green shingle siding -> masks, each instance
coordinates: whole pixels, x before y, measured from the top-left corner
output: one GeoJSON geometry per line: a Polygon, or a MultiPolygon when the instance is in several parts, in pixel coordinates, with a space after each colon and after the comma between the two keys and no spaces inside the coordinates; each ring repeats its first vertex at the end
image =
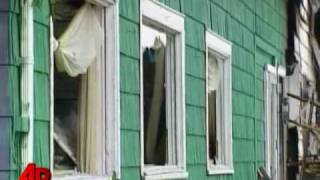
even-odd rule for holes
{"type": "Polygon", "coordinates": [[[140,169],[136,167],[122,167],[121,170],[121,179],[126,180],[137,180],[141,178],[140,169]]]}
{"type": "Polygon", "coordinates": [[[181,11],[182,8],[181,1],[185,1],[183,0],[158,0],[163,3],[169,7],[170,7],[176,10],[177,11],[181,11]]]}
{"type": "Polygon", "coordinates": [[[135,0],[120,0],[119,3],[120,3],[119,6],[120,16],[127,19],[131,20],[136,23],[139,23],[140,19],[140,15],[139,8],[140,4],[139,1],[135,0]]]}
{"type": "Polygon", "coordinates": [[[186,103],[189,105],[193,105],[201,107],[205,107],[205,83],[204,79],[202,79],[194,77],[187,75],[186,78],[186,103]]]}
{"type": "Polygon", "coordinates": [[[34,127],[35,131],[34,142],[34,148],[33,152],[34,158],[34,163],[38,164],[36,165],[38,166],[50,168],[50,140],[49,135],[50,125],[48,121],[46,121],[35,119],[34,127]]]}
{"type": "Polygon", "coordinates": [[[186,17],[185,20],[185,33],[186,45],[190,46],[199,50],[200,51],[205,51],[205,44],[203,43],[205,40],[205,26],[199,22],[189,17],[186,17]]]}
{"type": "Polygon", "coordinates": [[[205,78],[205,52],[199,50],[190,46],[186,46],[186,61],[185,59],[186,65],[186,70],[185,70],[188,75],[200,78],[205,78]],[[201,59],[199,60],[197,62],[197,59],[201,59]]]}
{"type": "Polygon", "coordinates": [[[140,100],[139,96],[135,94],[121,93],[121,103],[120,101],[121,107],[121,111],[127,112],[125,113],[121,113],[121,128],[126,130],[130,130],[139,132],[140,128],[140,121],[136,121],[140,119],[140,108],[139,104],[140,100]]]}
{"type": "Polygon", "coordinates": [[[121,92],[120,96],[121,126],[121,178],[130,180],[133,179],[140,179],[141,175],[140,170],[141,160],[140,151],[141,153],[140,142],[140,47],[140,4],[138,0],[121,0],[119,5],[120,11],[119,25],[120,31],[120,84],[121,92]]]}
{"type": "Polygon", "coordinates": [[[204,121],[203,120],[205,117],[205,109],[202,107],[191,105],[187,105],[186,110],[186,132],[191,135],[201,136],[205,136],[206,134],[206,128],[205,130],[206,125],[204,121]]]}
{"type": "MultiPolygon", "coordinates": [[[[263,68],[266,63],[270,63],[276,58],[282,64],[285,41],[285,20],[286,13],[284,0],[186,0],[160,0],[164,4],[185,14],[186,48],[186,101],[187,167],[189,174],[189,179],[236,180],[256,180],[256,169],[264,163],[264,121],[263,68]],[[233,149],[235,173],[233,175],[207,176],[206,169],[205,100],[205,28],[211,29],[232,42],[233,46],[232,62],[233,78],[233,149]]],[[[140,151],[140,81],[139,77],[140,69],[140,23],[140,5],[138,0],[120,0],[120,28],[120,76],[121,98],[121,172],[122,179],[137,179],[141,178],[140,167],[141,162],[140,151]]],[[[49,90],[49,45],[48,41],[49,33],[49,1],[38,1],[35,10],[35,51],[35,121],[36,134],[35,139],[35,161],[41,165],[48,166],[49,142],[48,134],[49,130],[49,90]]],[[[20,106],[19,102],[20,94],[19,90],[20,78],[19,68],[20,58],[20,18],[19,14],[20,9],[18,0],[10,0],[10,8],[7,16],[9,20],[9,41],[8,60],[0,62],[10,66],[8,70],[9,78],[8,84],[10,95],[10,117],[0,121],[9,127],[19,124],[20,106]]],[[[2,171],[0,177],[6,177],[10,174],[17,174],[14,168],[18,166],[16,158],[19,150],[17,140],[12,138],[16,132],[10,129],[8,138],[17,148],[11,149],[10,158],[12,171],[7,170],[5,175],[2,171]]],[[[0,6],[0,17],[3,14],[0,6]]]]}
{"type": "Polygon", "coordinates": [[[202,165],[206,163],[206,157],[207,159],[206,153],[206,149],[204,148],[198,148],[201,147],[206,147],[206,140],[205,135],[189,135],[187,138],[187,148],[186,146],[187,154],[187,165],[202,165]]]}
{"type": "Polygon", "coordinates": [[[208,20],[210,16],[210,5],[208,0],[185,0],[184,3],[184,14],[185,14],[197,21],[205,25],[208,25],[208,20]]]}
{"type": "MultiPolygon", "coordinates": [[[[268,58],[260,57],[259,48],[265,49],[267,45],[274,49],[273,53],[269,52],[269,56],[276,57],[282,62],[285,42],[285,7],[283,1],[249,0],[177,0],[160,0],[164,4],[185,14],[186,48],[186,112],[187,146],[187,159],[189,179],[218,179],[251,180],[256,179],[256,169],[264,163],[263,151],[264,147],[264,132],[263,85],[264,65],[271,62],[268,58]],[[233,175],[207,176],[206,169],[205,104],[205,31],[206,27],[221,35],[233,43],[233,53],[232,57],[233,71],[233,145],[235,173],[233,175]],[[257,39],[265,44],[264,47],[259,47],[255,44],[257,39]]],[[[139,69],[135,63],[129,61],[140,57],[135,56],[139,50],[138,33],[139,26],[136,16],[139,10],[136,4],[136,9],[123,12],[121,11],[120,16],[124,20],[120,20],[121,53],[134,58],[123,58],[121,67],[128,67],[121,74],[121,84],[122,90],[128,93],[121,96],[123,104],[139,104],[139,99],[133,100],[139,87],[132,84],[126,74],[135,76],[139,73],[139,69]],[[130,103],[128,99],[132,99],[130,103]]],[[[122,127],[128,129],[138,126],[140,120],[137,114],[130,118],[123,114],[122,127]]],[[[123,168],[123,178],[127,178],[129,173],[134,177],[139,176],[139,162],[136,168],[123,168]]],[[[137,110],[130,105],[126,105],[121,108],[123,113],[132,112],[137,110]]],[[[136,134],[136,128],[132,128],[131,133],[136,134]]],[[[132,158],[124,156],[130,163],[132,158]]],[[[126,9],[125,4],[124,0],[122,9],[126,9]]],[[[137,77],[132,82],[139,82],[137,77]]],[[[122,146],[129,146],[122,142],[122,146]]],[[[130,4],[135,4],[136,0],[130,4]]]]}
{"type": "Polygon", "coordinates": [[[13,34],[16,30],[18,23],[16,16],[13,12],[10,2],[6,0],[2,0],[0,4],[0,50],[0,93],[1,91],[0,100],[0,164],[0,179],[17,179],[17,175],[19,164],[19,157],[20,155],[18,147],[20,146],[15,143],[19,141],[18,131],[20,118],[19,119],[20,109],[19,97],[20,93],[19,88],[20,84],[19,79],[19,48],[15,49],[17,46],[17,36],[13,34]]]}
{"type": "Polygon", "coordinates": [[[39,166],[50,168],[50,164],[50,109],[49,111],[50,99],[49,101],[50,95],[49,86],[50,82],[49,75],[50,51],[49,47],[50,29],[49,25],[50,7],[50,0],[39,0],[34,3],[34,67],[34,133],[34,162],[39,166]]]}
{"type": "Polygon", "coordinates": [[[121,131],[121,147],[122,145],[121,151],[121,155],[122,159],[121,160],[121,165],[122,167],[131,168],[136,168],[140,166],[140,133],[135,130],[130,130],[126,129],[121,131]]]}
{"type": "MultiPolygon", "coordinates": [[[[49,12],[49,1],[39,1],[35,3],[34,18],[34,30],[36,35],[34,40],[35,50],[34,48],[35,60],[35,79],[34,77],[35,97],[34,115],[35,121],[35,136],[34,161],[39,165],[49,167],[49,96],[49,79],[48,75],[49,71],[49,12]]],[[[9,87],[10,97],[9,105],[10,109],[10,118],[7,119],[10,126],[7,128],[9,132],[10,152],[10,168],[6,170],[9,175],[4,179],[16,179],[20,172],[21,159],[20,158],[21,150],[20,143],[22,134],[18,131],[22,128],[20,106],[20,79],[21,74],[20,69],[21,58],[20,51],[20,46],[21,42],[20,38],[21,30],[20,1],[16,0],[10,0],[8,11],[6,11],[8,19],[8,32],[7,36],[9,40],[7,45],[8,49],[8,58],[5,62],[7,66],[9,76],[9,80],[7,86],[9,87]]]]}
{"type": "Polygon", "coordinates": [[[128,56],[135,58],[140,59],[140,49],[138,48],[139,46],[139,23],[131,21],[127,19],[120,16],[119,24],[120,32],[120,52],[128,56]]]}

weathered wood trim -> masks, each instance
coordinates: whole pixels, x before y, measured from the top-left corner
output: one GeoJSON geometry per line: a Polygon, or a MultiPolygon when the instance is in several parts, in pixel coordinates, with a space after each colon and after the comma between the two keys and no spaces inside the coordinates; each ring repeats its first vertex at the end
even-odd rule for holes
{"type": "Polygon", "coordinates": [[[265,113],[265,119],[264,123],[265,125],[265,131],[264,135],[266,145],[265,146],[265,161],[266,171],[268,175],[274,178],[276,178],[275,180],[279,179],[281,177],[281,173],[279,169],[281,165],[280,162],[280,152],[281,148],[279,148],[280,146],[280,128],[282,128],[282,126],[280,126],[281,121],[279,121],[280,119],[279,109],[280,105],[279,96],[280,95],[278,91],[279,89],[279,77],[284,77],[286,76],[285,72],[284,67],[280,66],[273,66],[268,64],[265,68],[264,77],[264,87],[265,93],[264,91],[265,113]],[[277,107],[277,118],[273,123],[271,117],[272,113],[270,108],[271,104],[270,105],[271,90],[270,85],[272,85],[273,84],[277,86],[277,103],[272,105],[277,107]],[[275,138],[276,136],[276,141],[274,142],[271,138],[271,143],[276,143],[277,149],[272,149],[272,151],[270,151],[270,146],[271,146],[269,137],[275,138]],[[270,158],[277,158],[275,159],[279,162],[275,162],[277,166],[278,167],[274,167],[273,160],[270,158]],[[271,129],[275,129],[277,133],[278,134],[271,134],[271,129]],[[274,175],[271,171],[272,169],[276,173],[276,177],[274,177],[274,175]],[[272,126],[275,122],[278,123],[276,127],[272,126]],[[274,169],[271,168],[272,165],[274,169]],[[276,151],[276,154],[273,152],[276,151]]]}
{"type": "Polygon", "coordinates": [[[107,169],[107,174],[112,177],[114,172],[117,179],[121,179],[121,168],[120,127],[120,66],[119,27],[119,1],[115,1],[113,5],[110,5],[105,11],[105,26],[104,28],[107,36],[106,40],[105,49],[106,73],[107,78],[105,83],[106,85],[106,107],[107,115],[106,119],[107,123],[107,131],[106,135],[107,143],[107,149],[108,153],[106,165],[107,169]]]}

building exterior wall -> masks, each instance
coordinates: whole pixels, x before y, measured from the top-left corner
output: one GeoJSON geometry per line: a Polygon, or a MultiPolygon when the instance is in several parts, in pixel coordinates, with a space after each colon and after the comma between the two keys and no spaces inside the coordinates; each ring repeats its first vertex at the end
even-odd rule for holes
{"type": "Polygon", "coordinates": [[[306,77],[308,81],[310,81],[315,85],[316,78],[315,77],[314,68],[312,60],[312,49],[310,44],[309,37],[310,33],[312,33],[312,30],[310,30],[311,25],[311,21],[310,23],[307,15],[312,13],[313,12],[309,12],[310,6],[307,0],[302,0],[303,6],[298,10],[297,15],[298,19],[297,28],[297,34],[295,38],[295,46],[296,56],[298,61],[301,66],[301,74],[305,76],[306,77]],[[303,20],[301,19],[299,18],[303,18],[303,20]]]}
{"type": "MultiPolygon", "coordinates": [[[[17,179],[21,171],[21,137],[26,131],[25,127],[22,123],[20,105],[21,57],[20,47],[21,41],[21,9],[19,0],[6,0],[0,2],[0,45],[0,72],[1,76],[0,87],[1,90],[0,101],[0,179],[17,179]]],[[[35,1],[34,16],[35,46],[34,50],[35,58],[34,92],[35,96],[35,109],[34,113],[35,117],[34,159],[34,162],[40,166],[49,167],[49,78],[49,15],[50,11],[49,6],[49,1],[35,1]]]]}
{"type": "MultiPolygon", "coordinates": [[[[318,10],[317,1],[312,1],[302,0],[296,10],[296,23],[297,29],[294,35],[294,46],[295,50],[296,66],[292,75],[287,77],[288,93],[296,95],[307,99],[311,101],[319,101],[319,92],[318,85],[319,81],[318,68],[319,64],[318,64],[316,55],[319,50],[317,44],[313,44],[312,41],[316,36],[313,29],[316,25],[317,21],[313,22],[315,13],[318,10]]],[[[292,137],[288,136],[288,155],[288,159],[294,159],[303,160],[315,155],[319,154],[319,143],[314,135],[304,127],[298,126],[300,125],[289,124],[289,132],[296,129],[298,136],[297,142],[293,143],[292,137]]],[[[291,97],[288,98],[289,110],[289,119],[302,124],[307,124],[316,127],[316,123],[318,119],[318,112],[317,107],[310,104],[291,97]]],[[[301,179],[308,179],[307,175],[303,175],[308,171],[308,167],[302,169],[298,171],[296,171],[293,166],[288,172],[292,177],[295,174],[299,174],[304,177],[301,179]]],[[[313,175],[310,175],[311,180],[313,175]]]]}
{"type": "MultiPolygon", "coordinates": [[[[308,11],[310,6],[306,0],[301,1],[303,4],[298,10],[296,17],[297,17],[297,31],[294,37],[295,56],[297,61],[297,64],[293,75],[288,77],[288,84],[289,88],[288,91],[293,94],[301,94],[303,89],[302,84],[308,81],[314,91],[316,84],[316,79],[314,70],[314,66],[312,56],[312,48],[310,43],[309,36],[312,32],[308,16],[312,12],[308,12],[302,7],[306,7],[308,11]]],[[[299,114],[300,102],[294,99],[289,99],[290,109],[290,119],[296,119],[299,114]]]]}
{"type": "MultiPolygon", "coordinates": [[[[165,4],[185,15],[186,41],[186,110],[187,156],[187,168],[190,179],[198,180],[203,179],[217,179],[252,180],[257,179],[257,169],[264,164],[264,93],[263,86],[264,64],[284,63],[286,13],[285,0],[160,0],[165,4]],[[213,30],[233,43],[232,47],[233,77],[233,143],[234,175],[207,176],[206,165],[205,89],[205,28],[213,30]]],[[[120,40],[120,65],[121,117],[121,176],[123,180],[141,179],[140,137],[140,68],[140,48],[139,44],[140,24],[140,5],[139,0],[120,0],[119,22],[120,40]]],[[[10,0],[9,11],[2,10],[2,3],[6,1],[0,1],[0,23],[4,22],[3,17],[10,20],[5,23],[9,24],[8,43],[8,55],[0,48],[0,63],[6,66],[0,65],[0,73],[5,73],[0,78],[4,78],[7,86],[9,96],[3,98],[0,93],[0,138],[7,140],[0,143],[0,156],[10,153],[10,166],[3,166],[0,161],[0,178],[11,172],[17,172],[19,163],[16,159],[19,155],[20,148],[14,128],[7,128],[8,132],[2,137],[2,127],[13,127],[13,121],[19,126],[19,102],[20,98],[19,89],[20,79],[19,68],[20,54],[19,47],[20,19],[19,0],[10,0]],[[2,112],[3,108],[2,103],[10,104],[11,111],[2,112]]],[[[49,167],[49,18],[49,1],[37,1],[34,12],[35,51],[35,138],[34,159],[37,164],[45,167],[49,167]]],[[[0,33],[0,47],[4,41],[0,33]]],[[[0,25],[0,32],[6,31],[0,25]]],[[[0,86],[0,90],[5,87],[0,86]]]]}
{"type": "Polygon", "coordinates": [[[140,14],[139,9],[140,5],[138,0],[121,0],[119,6],[119,11],[120,15],[119,20],[120,42],[120,99],[121,139],[121,175],[122,179],[139,179],[140,177],[140,125],[140,88],[139,86],[140,82],[139,78],[140,56],[139,40],[140,14]]]}
{"type": "Polygon", "coordinates": [[[8,6],[8,1],[1,1],[0,4],[0,91],[3,93],[0,93],[0,152],[0,180],[8,177],[11,171],[10,162],[10,135],[11,131],[8,129],[11,125],[13,117],[11,111],[12,110],[11,101],[10,97],[12,96],[9,89],[10,87],[8,83],[9,81],[9,69],[10,71],[8,60],[8,55],[9,57],[8,50],[8,12],[7,14],[8,6]]]}
{"type": "Polygon", "coordinates": [[[50,8],[50,0],[42,0],[40,1],[35,1],[34,4],[34,130],[34,161],[37,165],[49,168],[50,164],[50,139],[49,135],[50,129],[50,115],[49,110],[50,96],[49,89],[50,81],[49,77],[50,63],[50,48],[49,44],[50,40],[50,30],[49,26],[50,8]]]}
{"type": "MultiPolygon", "coordinates": [[[[160,0],[165,4],[185,15],[186,31],[186,102],[187,146],[187,163],[189,179],[256,179],[257,168],[264,165],[264,110],[263,69],[265,64],[283,64],[284,60],[286,26],[286,12],[285,1],[271,0],[228,0],[160,0]],[[234,175],[220,176],[206,176],[206,150],[205,117],[205,34],[206,28],[213,30],[233,43],[233,120],[233,139],[234,165],[235,171],[234,175]]],[[[121,110],[122,144],[122,179],[138,179],[140,175],[140,167],[139,124],[140,120],[138,112],[139,102],[139,1],[121,0],[120,6],[121,88],[121,110]]]]}

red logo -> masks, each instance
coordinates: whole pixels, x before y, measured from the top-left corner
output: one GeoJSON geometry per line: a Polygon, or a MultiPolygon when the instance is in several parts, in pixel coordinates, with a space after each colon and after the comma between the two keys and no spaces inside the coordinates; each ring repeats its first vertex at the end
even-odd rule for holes
{"type": "Polygon", "coordinates": [[[29,163],[19,178],[19,180],[51,180],[51,173],[49,169],[41,167],[35,167],[37,166],[33,163],[29,163]]]}

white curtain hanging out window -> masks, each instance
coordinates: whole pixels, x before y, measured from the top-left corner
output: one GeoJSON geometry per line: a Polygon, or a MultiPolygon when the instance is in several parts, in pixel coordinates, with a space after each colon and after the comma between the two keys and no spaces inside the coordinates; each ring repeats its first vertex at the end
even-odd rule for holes
{"type": "Polygon", "coordinates": [[[101,46],[103,38],[103,31],[98,18],[94,5],[102,7],[107,7],[114,3],[114,0],[86,0],[87,2],[79,11],[76,15],[67,29],[62,35],[56,42],[56,50],[55,52],[57,69],[61,72],[65,72],[69,75],[73,77],[86,73],[88,68],[97,57],[97,51],[101,46]]]}
{"type": "Polygon", "coordinates": [[[220,83],[220,71],[219,62],[217,58],[210,54],[209,53],[208,68],[209,73],[208,87],[209,91],[213,91],[217,90],[220,83]]]}
{"type": "Polygon", "coordinates": [[[90,3],[86,3],[79,11],[74,18],[66,30],[58,40],[57,47],[55,53],[57,69],[61,72],[65,72],[69,75],[73,77],[86,73],[88,68],[93,62],[96,58],[103,41],[103,31],[98,18],[97,13],[94,6],[90,3]]]}

